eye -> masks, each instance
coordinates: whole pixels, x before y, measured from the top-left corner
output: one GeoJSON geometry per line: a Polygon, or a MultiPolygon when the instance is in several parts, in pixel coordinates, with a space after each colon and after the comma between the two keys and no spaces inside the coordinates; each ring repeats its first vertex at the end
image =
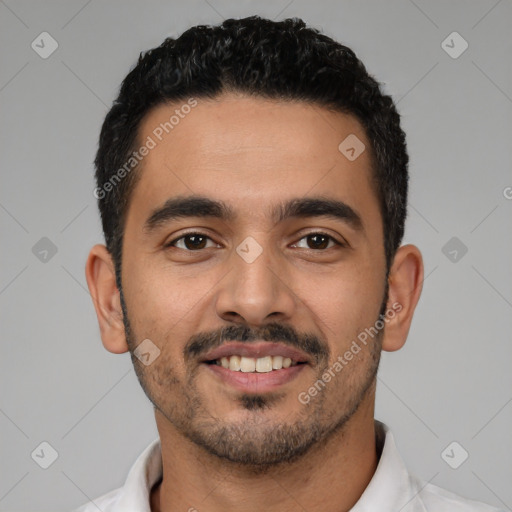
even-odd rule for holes
{"type": "Polygon", "coordinates": [[[200,250],[206,248],[206,240],[214,241],[206,235],[201,233],[194,232],[192,233],[188,233],[180,237],[173,240],[165,245],[166,248],[171,247],[176,247],[183,250],[192,251],[200,250]],[[177,245],[182,242],[182,247],[177,245]]]}
{"type": "MultiPolygon", "coordinates": [[[[165,248],[174,247],[190,252],[195,252],[207,248],[207,240],[214,242],[210,237],[202,233],[196,232],[192,232],[184,235],[171,241],[165,245],[165,248]]],[[[301,247],[312,250],[325,250],[337,245],[338,246],[345,247],[344,243],[340,242],[330,235],[320,232],[314,232],[316,233],[311,233],[301,238],[298,243],[299,243],[303,240],[307,240],[307,247],[301,247]],[[328,246],[330,242],[332,245],[328,246]]],[[[213,247],[219,244],[213,243],[213,247]]],[[[297,244],[293,244],[293,246],[297,246],[297,244]]]]}
{"type": "Polygon", "coordinates": [[[307,242],[308,246],[304,248],[308,249],[319,250],[323,250],[334,247],[335,245],[342,246],[346,245],[337,240],[333,237],[325,233],[319,232],[314,232],[316,233],[311,233],[301,238],[299,242],[306,239],[312,240],[312,245],[307,242]],[[328,247],[329,242],[334,244],[328,247]]]}

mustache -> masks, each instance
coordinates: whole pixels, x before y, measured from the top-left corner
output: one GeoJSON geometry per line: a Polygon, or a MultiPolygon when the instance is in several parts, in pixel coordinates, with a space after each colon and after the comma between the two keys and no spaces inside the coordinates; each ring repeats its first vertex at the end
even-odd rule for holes
{"type": "Polygon", "coordinates": [[[311,333],[298,334],[294,328],[288,325],[274,323],[270,323],[258,329],[251,329],[250,327],[241,325],[234,325],[223,327],[218,330],[207,333],[199,333],[191,337],[185,346],[183,351],[185,360],[197,358],[229,341],[249,342],[257,340],[282,343],[301,350],[305,353],[314,357],[318,363],[321,359],[327,360],[331,354],[327,344],[317,336],[311,333]]]}

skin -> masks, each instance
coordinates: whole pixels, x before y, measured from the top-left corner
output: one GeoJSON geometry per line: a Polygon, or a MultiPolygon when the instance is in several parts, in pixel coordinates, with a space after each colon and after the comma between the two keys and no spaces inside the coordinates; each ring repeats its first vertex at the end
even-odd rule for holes
{"type": "MultiPolygon", "coordinates": [[[[160,349],[160,355],[147,367],[131,354],[140,383],[155,407],[155,417],[162,445],[163,482],[151,491],[151,511],[291,511],[300,508],[322,512],[349,510],[358,500],[374,474],[378,461],[374,431],[375,375],[381,350],[394,351],[404,346],[422,287],[423,265],[419,249],[409,244],[397,250],[389,275],[388,309],[398,302],[402,308],[367,345],[306,406],[297,399],[300,392],[307,391],[366,328],[375,324],[385,297],[386,272],[382,221],[377,198],[371,184],[370,145],[360,124],[354,117],[300,102],[272,101],[229,93],[212,100],[202,100],[143,160],[142,174],[129,203],[123,246],[122,284],[125,312],[116,286],[113,260],[103,244],[92,247],[86,266],[86,276],[98,318],[102,341],[107,350],[114,353],[130,352],[147,337],[160,349]],[[198,334],[215,335],[225,326],[245,327],[258,336],[270,324],[289,327],[299,341],[311,334],[323,351],[293,379],[271,392],[256,393],[256,402],[217,377],[196,357],[187,357],[185,347],[198,334]],[[142,228],[153,209],[174,196],[198,194],[228,203],[238,215],[234,222],[211,218],[189,218],[171,221],[149,235],[142,228]],[[325,217],[291,218],[277,225],[269,218],[269,208],[283,200],[314,195],[344,201],[361,215],[364,231],[358,232],[343,221],[325,217]],[[350,134],[355,134],[368,148],[354,161],[349,161],[337,147],[350,134]],[[263,253],[250,265],[237,254],[236,247],[249,235],[261,246],[263,253]],[[199,251],[190,243],[164,249],[165,244],[184,235],[185,231],[199,231],[210,238],[199,251]],[[344,243],[345,247],[317,244],[308,237],[320,231],[344,243]],[[289,461],[272,460],[272,453],[289,452],[291,437],[302,447],[289,461]],[[229,442],[219,442],[221,432],[229,442]]],[[[144,141],[161,122],[165,122],[179,105],[159,105],[148,114],[140,125],[139,138],[144,141]]]]}

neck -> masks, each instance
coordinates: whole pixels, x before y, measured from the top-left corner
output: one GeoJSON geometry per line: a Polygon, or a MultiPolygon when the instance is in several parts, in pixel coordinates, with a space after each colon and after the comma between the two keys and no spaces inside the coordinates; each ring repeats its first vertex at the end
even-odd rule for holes
{"type": "Polygon", "coordinates": [[[154,489],[151,495],[151,512],[172,512],[180,510],[219,512],[227,510],[236,510],[240,512],[257,512],[263,509],[268,511],[291,512],[300,509],[311,511],[337,512],[350,510],[359,499],[375,473],[378,462],[375,439],[373,399],[367,403],[361,403],[359,409],[341,429],[324,442],[316,446],[296,462],[273,469],[263,474],[254,474],[249,470],[208,454],[170,427],[168,422],[159,412],[155,413],[162,446],[163,479],[160,485],[154,489]]]}

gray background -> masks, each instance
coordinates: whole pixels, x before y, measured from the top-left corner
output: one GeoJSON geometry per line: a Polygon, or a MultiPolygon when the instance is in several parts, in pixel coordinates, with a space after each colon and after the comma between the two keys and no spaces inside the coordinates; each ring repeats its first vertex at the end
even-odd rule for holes
{"type": "MultiPolygon", "coordinates": [[[[405,242],[420,246],[426,265],[424,289],[407,343],[401,351],[383,354],[375,416],[391,426],[399,448],[410,469],[424,479],[458,493],[511,510],[512,333],[512,199],[512,89],[511,0],[465,1],[243,1],[200,0],[191,2],[149,1],[28,1],[0,0],[0,43],[1,161],[0,222],[3,240],[0,273],[1,336],[0,381],[0,511],[67,510],[121,485],[137,455],[157,436],[152,407],[138,384],[128,354],[112,355],[102,347],[96,318],[83,269],[90,246],[103,240],[93,190],[93,161],[101,123],[124,77],[143,50],[159,45],[166,36],[176,36],[189,26],[256,14],[278,20],[296,15],[352,48],[398,103],[411,157],[410,207],[405,242]],[[30,46],[43,30],[49,32],[60,46],[48,59],[42,59],[30,46]],[[451,469],[440,454],[455,440],[470,454],[458,469],[451,469]],[[58,459],[47,469],[42,469],[30,455],[45,440],[58,452],[58,459]],[[470,44],[459,58],[449,56],[440,44],[455,30],[470,44]],[[44,259],[36,244],[45,236],[58,248],[44,259]],[[453,236],[459,245],[442,249],[453,236]],[[462,257],[461,242],[469,250],[462,257]]],[[[452,459],[463,453],[457,447],[452,459]]],[[[460,49],[460,41],[448,44],[460,49]]]]}

